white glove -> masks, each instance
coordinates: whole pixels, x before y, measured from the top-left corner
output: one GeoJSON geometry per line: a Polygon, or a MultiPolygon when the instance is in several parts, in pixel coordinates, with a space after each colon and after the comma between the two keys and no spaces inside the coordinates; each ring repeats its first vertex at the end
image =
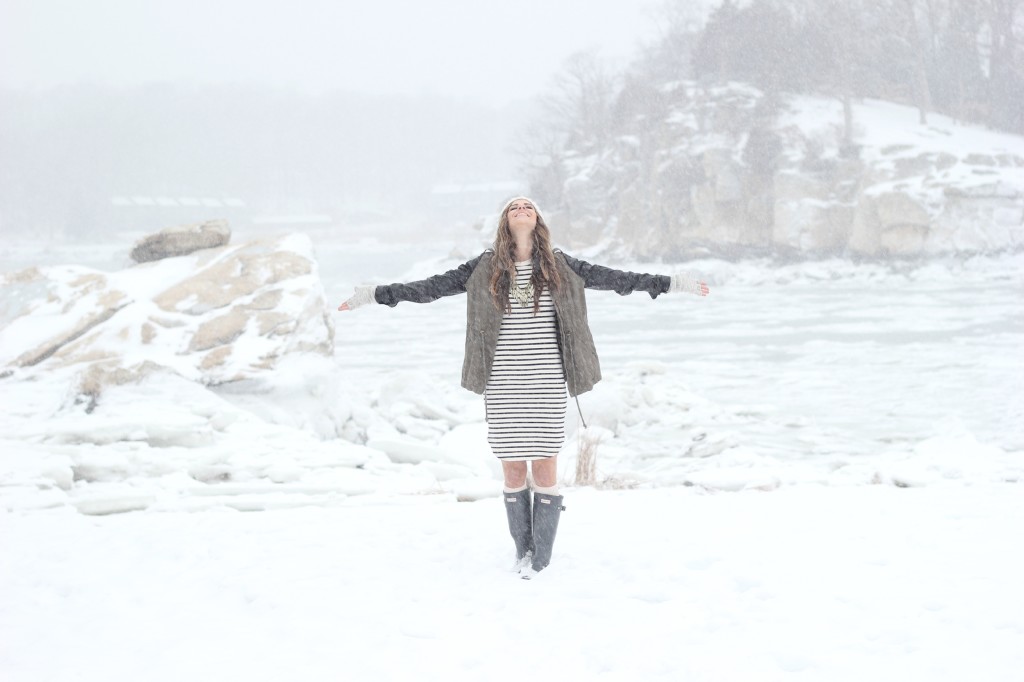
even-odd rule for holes
{"type": "Polygon", "coordinates": [[[375,296],[375,292],[376,286],[356,286],[354,295],[343,303],[351,310],[366,304],[376,303],[375,296]]]}
{"type": "Polygon", "coordinates": [[[707,287],[705,283],[689,275],[672,275],[669,293],[688,293],[700,296],[706,296],[707,287]]]}

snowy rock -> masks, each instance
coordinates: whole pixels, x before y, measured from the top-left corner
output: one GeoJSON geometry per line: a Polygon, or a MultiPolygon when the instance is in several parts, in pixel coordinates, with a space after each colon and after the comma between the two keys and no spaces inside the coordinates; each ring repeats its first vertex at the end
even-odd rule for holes
{"type": "Polygon", "coordinates": [[[945,188],[942,209],[934,218],[931,231],[923,248],[930,255],[937,255],[960,252],[990,252],[1008,249],[1021,249],[1024,245],[1024,191],[999,183],[966,188],[953,187],[945,188]]]}
{"type": "Polygon", "coordinates": [[[866,193],[860,197],[854,217],[854,227],[849,244],[850,250],[865,255],[916,255],[920,253],[929,234],[930,218],[927,210],[913,197],[903,192],[891,191],[875,195],[866,193]]]}
{"type": "Polygon", "coordinates": [[[91,363],[77,377],[78,384],[76,394],[80,396],[87,396],[90,400],[90,411],[101,394],[107,387],[124,385],[132,383],[136,384],[152,374],[164,370],[161,366],[149,360],[130,367],[123,367],[112,361],[91,363]]]}
{"type": "Polygon", "coordinates": [[[24,366],[33,366],[49,358],[61,349],[109,320],[130,302],[128,293],[111,287],[105,274],[81,268],[56,268],[43,271],[37,268],[6,274],[0,281],[0,292],[5,303],[5,310],[0,322],[0,362],[24,366]]]}
{"type": "Polygon", "coordinates": [[[712,181],[714,192],[714,200],[718,203],[739,202],[743,197],[743,189],[739,166],[733,159],[733,153],[731,149],[713,149],[705,152],[702,157],[705,174],[712,181]]]}
{"type": "Polygon", "coordinates": [[[81,367],[83,393],[96,397],[104,384],[130,382],[163,367],[191,380],[213,384],[250,378],[273,368],[283,357],[296,353],[332,354],[334,325],[329,317],[308,238],[294,235],[282,239],[207,250],[187,256],[167,259],[108,274],[77,267],[33,269],[5,276],[0,282],[0,296],[9,301],[0,328],[0,362],[22,368],[81,367]]]}
{"type": "Polygon", "coordinates": [[[131,258],[138,263],[148,262],[170,257],[187,255],[201,249],[213,248],[227,245],[230,239],[230,229],[226,220],[214,220],[201,223],[170,227],[143,238],[135,244],[130,254],[131,258]]]}
{"type": "Polygon", "coordinates": [[[876,208],[881,226],[883,230],[906,226],[918,228],[927,229],[930,222],[928,212],[921,204],[908,194],[894,191],[879,195],[876,200],[876,208]]]}
{"type": "Polygon", "coordinates": [[[846,196],[850,185],[861,172],[859,161],[833,165],[828,178],[789,169],[775,173],[772,180],[774,207],[771,232],[773,244],[778,248],[793,249],[802,252],[838,253],[843,251],[850,239],[855,209],[846,196]]]}
{"type": "Polygon", "coordinates": [[[695,218],[700,227],[700,235],[710,237],[715,241],[726,243],[742,243],[748,240],[743,229],[744,189],[742,170],[734,159],[732,149],[711,149],[704,152],[701,158],[705,182],[694,187],[691,192],[695,218]]]}

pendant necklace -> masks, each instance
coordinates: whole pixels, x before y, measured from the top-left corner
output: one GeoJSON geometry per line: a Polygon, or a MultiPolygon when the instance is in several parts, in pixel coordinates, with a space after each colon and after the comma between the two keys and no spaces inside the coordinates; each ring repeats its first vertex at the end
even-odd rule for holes
{"type": "Polygon", "coordinates": [[[513,299],[519,302],[522,307],[528,307],[532,301],[534,294],[534,287],[532,281],[526,284],[525,288],[519,286],[518,283],[513,283],[510,292],[513,299]]]}

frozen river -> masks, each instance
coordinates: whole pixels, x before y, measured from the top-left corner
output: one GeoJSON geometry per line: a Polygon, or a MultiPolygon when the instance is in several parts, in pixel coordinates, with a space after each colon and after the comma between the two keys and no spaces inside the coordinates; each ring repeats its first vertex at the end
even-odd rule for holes
{"type": "MultiPolygon", "coordinates": [[[[702,273],[712,286],[709,298],[668,294],[653,301],[644,293],[623,297],[606,291],[588,291],[589,315],[606,379],[579,400],[584,417],[612,440],[603,457],[607,472],[625,470],[668,483],[681,480],[662,474],[668,462],[685,462],[687,475],[705,466],[694,460],[729,451],[742,453],[729,467],[817,461],[818,468],[836,469],[861,459],[914,451],[923,443],[940,443],[940,452],[994,447],[1008,453],[1024,450],[1024,287],[1024,257],[1005,256],[917,263],[854,263],[838,260],[776,265],[765,261],[687,263],[685,269],[702,273]],[[642,459],[660,460],[655,466],[636,465],[642,459]]],[[[483,425],[482,399],[459,388],[465,328],[465,299],[457,296],[427,305],[369,306],[350,313],[331,312],[336,324],[335,351],[343,390],[377,422],[435,446],[459,420],[483,425]],[[450,420],[431,420],[430,404],[442,405],[450,420]]],[[[384,283],[422,278],[452,268],[480,249],[463,245],[456,256],[449,241],[375,240],[346,241],[318,236],[315,246],[331,311],[360,283],[384,283]]],[[[0,261],[5,271],[30,264],[78,263],[109,270],[127,265],[121,246],[91,246],[8,249],[0,261]]],[[[616,267],[668,274],[680,269],[669,264],[605,263],[616,267]]],[[[577,424],[574,405],[570,414],[570,437],[577,424]]],[[[350,431],[361,442],[368,433],[362,428],[350,431]]]]}
{"type": "MultiPolygon", "coordinates": [[[[713,291],[706,300],[684,295],[650,298],[644,293],[621,297],[612,292],[588,291],[589,314],[606,379],[628,383],[643,363],[653,362],[675,383],[721,407],[730,417],[716,426],[735,434],[740,442],[788,456],[819,453],[867,454],[956,431],[970,433],[979,441],[1010,450],[1024,449],[1024,283],[1020,257],[920,264],[855,264],[833,261],[775,266],[765,262],[686,264],[707,276],[713,291]]],[[[380,306],[337,315],[336,353],[350,368],[353,383],[374,382],[395,373],[426,372],[439,383],[459,384],[465,316],[462,296],[425,305],[404,303],[393,309],[380,306]]],[[[345,277],[354,270],[324,268],[325,288],[339,303],[358,281],[386,282],[423,277],[457,263],[417,264],[409,272],[400,262],[390,267],[364,258],[366,276],[345,277]]],[[[621,267],[668,274],[675,271],[672,265],[630,264],[621,267]]],[[[580,399],[587,416],[589,395],[580,399]]],[[[329,262],[334,249],[321,248],[329,262]]]]}

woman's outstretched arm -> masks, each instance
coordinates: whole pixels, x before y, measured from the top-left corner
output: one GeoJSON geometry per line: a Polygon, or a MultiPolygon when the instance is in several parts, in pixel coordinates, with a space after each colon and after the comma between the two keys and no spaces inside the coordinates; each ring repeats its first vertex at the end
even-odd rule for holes
{"type": "Polygon", "coordinates": [[[657,275],[618,270],[599,265],[592,264],[572,257],[567,254],[560,252],[571,269],[583,279],[586,287],[601,290],[612,290],[621,295],[627,295],[637,291],[647,291],[653,299],[661,294],[671,292],[686,292],[701,296],[709,295],[707,283],[685,275],[657,275]]]}
{"type": "Polygon", "coordinates": [[[454,269],[419,281],[375,286],[364,286],[356,287],[355,294],[339,306],[338,311],[351,310],[362,305],[375,302],[393,307],[402,301],[421,303],[431,302],[445,296],[465,293],[466,283],[482,256],[478,256],[454,269]]]}

